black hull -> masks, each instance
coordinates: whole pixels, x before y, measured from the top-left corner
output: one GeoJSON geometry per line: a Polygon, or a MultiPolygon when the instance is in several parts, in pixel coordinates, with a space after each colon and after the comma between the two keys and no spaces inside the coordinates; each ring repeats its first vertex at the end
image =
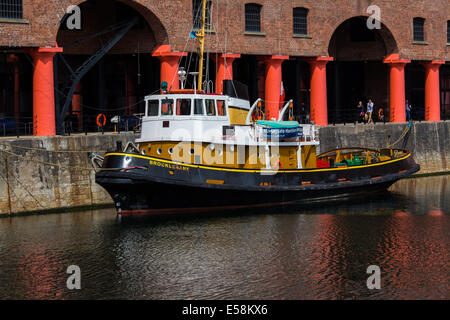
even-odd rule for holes
{"type": "Polygon", "coordinates": [[[114,200],[118,213],[125,215],[195,212],[289,203],[300,201],[308,201],[348,196],[356,196],[385,190],[398,180],[419,171],[419,167],[409,154],[399,159],[377,164],[344,169],[287,170],[268,175],[252,170],[235,170],[178,164],[172,162],[134,154],[114,153],[105,156],[104,168],[127,168],[120,170],[108,170],[97,172],[96,182],[103,186],[114,200]]]}

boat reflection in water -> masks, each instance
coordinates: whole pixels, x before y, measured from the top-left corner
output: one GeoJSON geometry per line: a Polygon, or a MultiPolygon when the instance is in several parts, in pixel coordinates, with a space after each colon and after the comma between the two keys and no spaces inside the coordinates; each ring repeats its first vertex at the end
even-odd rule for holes
{"type": "Polygon", "coordinates": [[[356,200],[255,209],[217,214],[186,215],[181,219],[170,217],[135,221],[127,219],[117,223],[114,209],[58,215],[34,216],[0,220],[0,299],[23,298],[69,299],[73,298],[186,299],[410,299],[448,299],[448,276],[450,231],[450,207],[445,198],[450,196],[449,184],[450,176],[406,179],[396,183],[388,193],[356,200]],[[66,268],[72,264],[79,265],[82,273],[82,290],[69,291],[66,287],[66,268]],[[368,290],[366,268],[371,265],[378,265],[381,270],[381,290],[368,290]]]}

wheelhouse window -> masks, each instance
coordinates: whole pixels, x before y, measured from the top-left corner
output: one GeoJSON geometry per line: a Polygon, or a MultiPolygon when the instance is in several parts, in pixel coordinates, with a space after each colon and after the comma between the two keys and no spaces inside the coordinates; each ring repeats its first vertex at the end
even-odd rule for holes
{"type": "Polygon", "coordinates": [[[23,19],[23,1],[21,0],[0,0],[0,18],[7,19],[23,19]]]}
{"type": "Polygon", "coordinates": [[[148,103],[148,111],[147,116],[151,117],[155,116],[159,116],[159,100],[149,100],[148,103]]]}
{"type": "Polygon", "coordinates": [[[217,100],[217,112],[219,116],[224,116],[228,115],[226,113],[225,101],[223,100],[217,100]]]}
{"type": "Polygon", "coordinates": [[[206,108],[206,112],[208,116],[216,116],[215,102],[216,101],[211,99],[207,99],[205,100],[206,108]]]}
{"type": "Polygon", "coordinates": [[[176,114],[178,116],[189,116],[191,113],[191,99],[177,99],[177,103],[176,114]]]}
{"type": "Polygon", "coordinates": [[[307,29],[307,23],[308,9],[304,8],[294,8],[293,11],[293,31],[294,35],[307,35],[308,30],[307,29]]]}
{"type": "Polygon", "coordinates": [[[161,102],[161,113],[163,116],[166,115],[173,115],[173,110],[174,100],[172,99],[163,99],[161,102]]]}
{"type": "MultiPolygon", "coordinates": [[[[202,0],[193,0],[193,30],[197,30],[201,29],[202,23],[201,24],[202,14],[202,0]]],[[[212,3],[213,2],[209,1],[206,4],[206,14],[205,18],[206,20],[205,29],[207,30],[211,30],[211,13],[212,3]]]]}
{"type": "Polygon", "coordinates": [[[194,102],[194,115],[203,115],[205,114],[204,109],[203,99],[195,99],[194,102]]]}
{"type": "Polygon", "coordinates": [[[261,32],[261,12],[262,6],[258,4],[254,4],[250,3],[249,4],[245,4],[245,31],[248,32],[261,32]]]}
{"type": "Polygon", "coordinates": [[[413,21],[413,31],[414,41],[419,42],[424,42],[425,40],[425,33],[424,31],[425,19],[421,18],[414,18],[413,21]]]}

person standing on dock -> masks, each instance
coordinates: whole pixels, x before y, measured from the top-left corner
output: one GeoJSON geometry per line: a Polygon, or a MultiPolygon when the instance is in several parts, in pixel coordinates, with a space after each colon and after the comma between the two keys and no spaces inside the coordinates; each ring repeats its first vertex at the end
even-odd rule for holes
{"type": "Polygon", "coordinates": [[[358,114],[356,122],[357,120],[358,122],[358,117],[361,122],[365,121],[364,120],[364,106],[362,101],[359,101],[358,105],[357,106],[358,114]]]}
{"type": "Polygon", "coordinates": [[[412,107],[409,103],[407,99],[406,101],[406,120],[408,123],[411,119],[411,113],[412,107]]]}
{"type": "Polygon", "coordinates": [[[367,123],[373,123],[372,119],[372,115],[374,106],[374,103],[369,99],[367,106],[367,123]]]}
{"type": "Polygon", "coordinates": [[[382,122],[384,121],[384,112],[383,107],[380,107],[378,111],[378,120],[382,122]]]}

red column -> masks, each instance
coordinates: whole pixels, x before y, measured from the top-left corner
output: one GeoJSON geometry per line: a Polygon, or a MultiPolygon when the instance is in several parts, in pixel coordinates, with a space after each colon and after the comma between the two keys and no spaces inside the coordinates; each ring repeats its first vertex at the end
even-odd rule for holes
{"type": "Polygon", "coordinates": [[[64,48],[56,47],[43,47],[32,51],[34,68],[33,79],[33,129],[34,135],[41,136],[52,136],[56,134],[55,125],[55,114],[54,91],[54,83],[53,56],[58,52],[62,52],[64,48]]]}
{"type": "Polygon", "coordinates": [[[398,54],[392,54],[384,59],[384,63],[388,64],[390,68],[390,122],[406,122],[406,111],[405,88],[405,78],[404,69],[407,63],[411,63],[411,60],[401,60],[398,54]]]}
{"type": "Polygon", "coordinates": [[[152,56],[158,57],[161,63],[161,68],[160,75],[161,73],[160,82],[167,81],[169,90],[174,90],[179,89],[178,71],[179,67],[179,62],[182,56],[187,56],[187,52],[172,52],[170,45],[163,45],[159,46],[153,51],[152,56]]]}
{"type": "Polygon", "coordinates": [[[19,128],[20,122],[20,88],[19,67],[19,59],[16,55],[12,54],[7,57],[7,62],[15,64],[14,65],[14,106],[15,124],[16,128],[19,128]]]}
{"type": "Polygon", "coordinates": [[[329,61],[333,61],[333,57],[319,57],[315,58],[312,58],[305,60],[309,62],[311,69],[311,79],[310,102],[310,120],[315,122],[316,126],[317,125],[323,126],[328,125],[327,94],[327,88],[326,65],[329,61]]]}
{"type": "Polygon", "coordinates": [[[282,70],[282,62],[290,58],[287,56],[271,56],[266,58],[265,63],[265,101],[266,119],[270,120],[274,119],[278,120],[279,113],[280,97],[281,92],[282,70]]]}
{"type": "Polygon", "coordinates": [[[81,83],[82,82],[79,82],[76,87],[74,93],[72,97],[72,113],[75,114],[78,120],[78,130],[82,131],[82,125],[81,121],[82,115],[81,111],[82,99],[81,88],[82,90],[81,83]]]}
{"type": "Polygon", "coordinates": [[[219,94],[223,94],[223,80],[233,80],[233,62],[236,58],[240,58],[240,54],[236,54],[226,53],[227,54],[213,55],[213,56],[217,65],[217,72],[216,77],[215,92],[219,94]]]}
{"type": "Polygon", "coordinates": [[[442,64],[445,64],[445,61],[431,61],[423,63],[425,70],[426,79],[425,84],[425,121],[440,121],[440,88],[439,69],[442,64]]]}

